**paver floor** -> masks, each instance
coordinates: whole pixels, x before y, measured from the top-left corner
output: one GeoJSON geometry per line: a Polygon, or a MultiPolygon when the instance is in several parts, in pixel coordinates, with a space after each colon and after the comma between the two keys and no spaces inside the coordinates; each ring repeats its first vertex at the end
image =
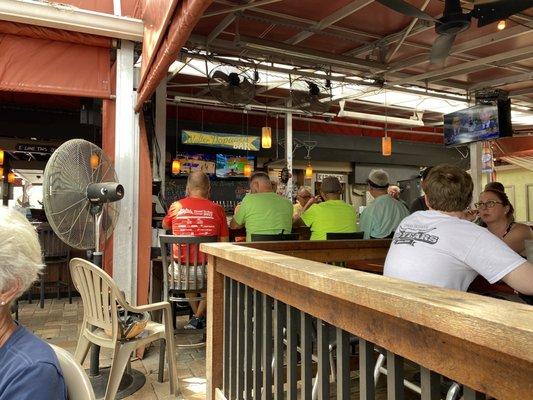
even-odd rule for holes
{"type": "MultiPolygon", "coordinates": [[[[46,299],[44,309],[40,308],[37,301],[30,304],[26,301],[19,301],[19,322],[40,337],[48,342],[64,348],[73,354],[77,343],[79,330],[83,316],[83,310],[81,298],[73,298],[73,304],[69,304],[67,299],[46,299]]],[[[176,350],[179,382],[178,399],[191,400],[205,399],[206,382],[205,377],[205,348],[199,349],[180,349],[176,350]]],[[[142,360],[136,358],[132,363],[132,368],[142,372],[147,378],[146,383],[142,389],[127,398],[129,400],[164,400],[172,398],[169,394],[169,387],[166,373],[164,383],[157,382],[157,369],[159,358],[159,346],[155,344],[147,349],[142,360]]],[[[103,348],[100,357],[100,367],[110,366],[111,360],[111,353],[103,348]]],[[[181,343],[188,339],[192,341],[201,339],[201,335],[176,335],[176,343],[181,343]]],[[[185,322],[186,317],[178,317],[178,323],[185,322]]],[[[83,366],[88,368],[88,359],[83,366]]]]}

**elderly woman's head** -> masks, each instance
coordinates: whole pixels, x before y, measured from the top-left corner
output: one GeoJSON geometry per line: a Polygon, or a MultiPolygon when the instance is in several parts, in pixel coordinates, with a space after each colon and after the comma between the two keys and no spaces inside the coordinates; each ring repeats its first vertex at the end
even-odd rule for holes
{"type": "Polygon", "coordinates": [[[42,259],[41,250],[36,231],[33,227],[22,214],[16,211],[0,206],[0,305],[5,306],[18,297],[29,288],[32,283],[37,279],[38,274],[42,268],[41,263],[42,259]]]}

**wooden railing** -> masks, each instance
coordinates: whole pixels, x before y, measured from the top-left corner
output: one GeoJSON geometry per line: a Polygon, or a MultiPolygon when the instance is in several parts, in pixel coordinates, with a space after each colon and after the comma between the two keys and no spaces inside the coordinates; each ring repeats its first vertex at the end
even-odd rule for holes
{"type": "Polygon", "coordinates": [[[370,260],[384,256],[383,249],[388,247],[387,241],[344,241],[313,243],[277,243],[256,243],[243,246],[221,243],[202,245],[202,250],[209,254],[208,277],[208,333],[207,362],[208,398],[247,399],[313,399],[327,399],[335,392],[338,399],[347,399],[356,385],[362,399],[375,399],[374,373],[378,352],[386,354],[387,386],[387,399],[404,399],[404,358],[420,366],[420,392],[423,400],[441,399],[440,386],[442,375],[463,385],[463,399],[482,399],[487,394],[499,400],[533,399],[533,309],[529,306],[402,281],[293,257],[305,251],[306,257],[323,261],[370,260]],[[350,346],[358,341],[358,375],[350,366],[350,346]]]}

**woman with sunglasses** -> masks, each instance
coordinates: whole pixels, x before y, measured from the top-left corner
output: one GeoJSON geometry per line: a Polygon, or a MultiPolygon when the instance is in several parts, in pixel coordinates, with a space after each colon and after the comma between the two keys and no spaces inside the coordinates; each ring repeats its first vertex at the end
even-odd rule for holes
{"type": "Polygon", "coordinates": [[[531,228],[524,224],[514,222],[514,209],[505,192],[493,189],[487,189],[480,194],[479,202],[475,204],[477,210],[480,218],[489,231],[504,241],[510,247],[519,254],[524,255],[525,251],[525,240],[533,239],[533,232],[531,228]]]}

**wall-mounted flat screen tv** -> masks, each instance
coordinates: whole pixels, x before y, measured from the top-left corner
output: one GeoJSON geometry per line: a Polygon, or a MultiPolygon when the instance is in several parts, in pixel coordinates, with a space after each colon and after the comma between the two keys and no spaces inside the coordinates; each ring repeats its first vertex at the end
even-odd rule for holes
{"type": "Polygon", "coordinates": [[[245,178],[244,171],[244,167],[247,163],[250,165],[253,173],[255,166],[255,156],[244,156],[232,155],[216,154],[216,178],[245,178]]]}
{"type": "Polygon", "coordinates": [[[444,116],[444,144],[447,146],[456,146],[478,141],[491,140],[506,136],[512,136],[512,131],[510,113],[510,101],[502,101],[495,105],[479,105],[451,113],[444,116]]]}
{"type": "Polygon", "coordinates": [[[179,176],[186,176],[190,173],[196,171],[201,171],[205,172],[209,176],[215,176],[216,171],[215,154],[202,154],[182,153],[178,153],[176,157],[180,162],[181,169],[180,170],[179,176]]]}

